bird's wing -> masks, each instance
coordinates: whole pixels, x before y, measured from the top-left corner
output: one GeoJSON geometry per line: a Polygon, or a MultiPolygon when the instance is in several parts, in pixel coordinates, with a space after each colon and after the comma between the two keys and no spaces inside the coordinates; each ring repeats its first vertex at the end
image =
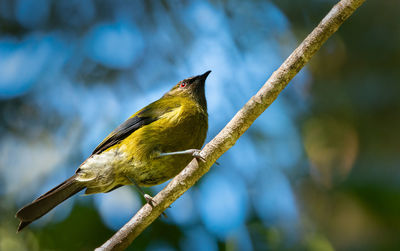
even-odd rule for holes
{"type": "Polygon", "coordinates": [[[104,139],[95,149],[92,154],[92,155],[101,153],[112,146],[113,146],[121,141],[127,137],[132,133],[141,127],[150,123],[156,120],[157,119],[146,117],[142,117],[138,115],[128,119],[119,126],[104,139]]]}
{"type": "Polygon", "coordinates": [[[130,135],[135,131],[143,126],[147,125],[157,120],[164,114],[169,112],[175,108],[179,107],[179,104],[173,103],[163,102],[163,100],[159,100],[152,103],[141,110],[128,119],[120,125],[103,140],[95,149],[91,155],[99,154],[111,147],[117,144],[130,135]]]}

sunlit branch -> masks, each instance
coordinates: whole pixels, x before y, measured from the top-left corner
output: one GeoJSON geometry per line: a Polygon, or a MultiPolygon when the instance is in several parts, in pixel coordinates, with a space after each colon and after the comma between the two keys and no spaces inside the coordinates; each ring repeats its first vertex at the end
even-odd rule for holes
{"type": "Polygon", "coordinates": [[[193,159],[185,169],[179,174],[161,191],[154,198],[153,207],[148,204],[144,205],[128,222],[97,250],[122,250],[128,247],[136,237],[156,219],[166,209],[179,197],[198,181],[204,174],[208,172],[213,163],[224,153],[233,146],[238,139],[251,125],[268,107],[277,97],[281,91],[285,88],[291,79],[300,71],[313,55],[319,50],[322,45],[341,25],[365,0],[342,0],[334,6],[319,24],[292,53],[279,68],[275,71],[264,85],[244,106],[220,132],[217,136],[204,147],[201,154],[207,161],[203,163],[193,159]]]}

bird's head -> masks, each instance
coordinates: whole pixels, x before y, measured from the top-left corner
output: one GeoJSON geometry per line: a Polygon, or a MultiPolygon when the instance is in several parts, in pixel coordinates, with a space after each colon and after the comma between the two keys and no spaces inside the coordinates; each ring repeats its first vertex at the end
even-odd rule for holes
{"type": "Polygon", "coordinates": [[[179,82],[168,92],[163,96],[169,96],[178,97],[176,96],[185,97],[189,97],[195,99],[201,106],[206,107],[205,90],[205,81],[207,77],[210,73],[212,71],[208,71],[204,73],[204,74],[196,76],[191,77],[183,80],[179,82]]]}

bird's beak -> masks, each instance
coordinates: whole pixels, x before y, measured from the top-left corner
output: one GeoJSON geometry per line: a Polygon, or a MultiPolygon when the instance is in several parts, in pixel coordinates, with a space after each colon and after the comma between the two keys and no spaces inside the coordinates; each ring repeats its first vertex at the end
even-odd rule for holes
{"type": "Polygon", "coordinates": [[[197,76],[197,78],[199,78],[201,80],[205,81],[207,77],[211,72],[210,70],[201,75],[197,76]]]}

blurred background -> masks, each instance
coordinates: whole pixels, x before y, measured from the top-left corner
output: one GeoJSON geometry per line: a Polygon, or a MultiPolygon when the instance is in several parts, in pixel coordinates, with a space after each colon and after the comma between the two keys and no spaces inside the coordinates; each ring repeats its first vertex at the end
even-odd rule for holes
{"type": "MultiPolygon", "coordinates": [[[[107,134],[137,110],[158,98],[180,80],[212,69],[206,87],[209,111],[208,141],[213,138],[325,15],[336,2],[331,0],[183,1],[0,0],[0,250],[90,250],[102,244],[145,203],[133,187],[123,187],[105,195],[75,196],[19,234],[15,233],[18,223],[14,216],[17,209],[70,176],[107,134]]],[[[141,234],[128,250],[165,251],[184,250],[400,250],[400,98],[400,37],[399,0],[367,1],[324,46],[257,121],[199,182],[172,205],[166,212],[169,218],[160,218],[141,234]]],[[[147,191],[154,195],[166,185],[162,184],[147,191]]]]}

